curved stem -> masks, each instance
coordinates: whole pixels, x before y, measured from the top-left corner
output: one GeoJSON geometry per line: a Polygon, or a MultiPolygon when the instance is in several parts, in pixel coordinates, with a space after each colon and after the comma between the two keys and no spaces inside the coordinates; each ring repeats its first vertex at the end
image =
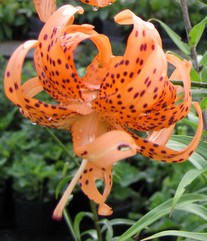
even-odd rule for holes
{"type": "MultiPolygon", "coordinates": [[[[183,16],[185,27],[187,35],[188,41],[189,39],[189,32],[190,32],[192,28],[189,16],[188,8],[187,4],[187,0],[180,0],[180,4],[183,16]]],[[[199,72],[199,66],[197,58],[197,52],[195,47],[191,47],[191,57],[193,61],[194,67],[197,72],[199,72]]]]}

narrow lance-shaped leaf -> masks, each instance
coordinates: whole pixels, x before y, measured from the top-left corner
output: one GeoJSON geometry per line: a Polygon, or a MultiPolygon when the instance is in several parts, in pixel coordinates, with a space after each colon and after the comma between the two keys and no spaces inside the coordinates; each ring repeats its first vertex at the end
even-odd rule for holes
{"type": "Polygon", "coordinates": [[[201,82],[201,79],[197,71],[193,68],[192,68],[190,72],[190,76],[191,80],[197,82],[201,82]]]}
{"type": "MultiPolygon", "coordinates": [[[[193,204],[190,204],[181,208],[180,210],[183,211],[185,211],[189,213],[194,214],[198,216],[206,221],[207,221],[207,208],[205,207],[201,204],[191,203],[193,204]]],[[[179,208],[178,209],[179,211],[179,208]]]]}
{"type": "Polygon", "coordinates": [[[200,105],[202,109],[203,110],[207,109],[207,97],[204,97],[200,103],[200,105]]]}
{"type": "Polygon", "coordinates": [[[169,27],[163,22],[162,21],[155,18],[151,18],[153,19],[150,19],[150,21],[154,21],[158,22],[161,26],[166,32],[172,40],[177,46],[184,54],[189,55],[190,53],[190,49],[188,45],[182,41],[180,36],[176,33],[169,27]]]}
{"type": "Polygon", "coordinates": [[[202,83],[203,82],[207,82],[207,66],[203,67],[203,68],[200,73],[202,83]]]}
{"type": "Polygon", "coordinates": [[[189,34],[189,40],[188,45],[191,47],[196,47],[204,31],[207,21],[207,15],[203,20],[192,28],[189,34]]]}
{"type": "MultiPolygon", "coordinates": [[[[170,213],[171,207],[172,199],[170,199],[156,207],[150,211],[141,218],[130,228],[117,239],[116,241],[123,241],[127,240],[135,235],[139,234],[142,230],[148,227],[152,224],[156,222],[156,221],[170,213]]],[[[174,208],[180,208],[188,205],[195,202],[207,200],[207,196],[206,195],[196,194],[184,194],[181,198],[177,204],[178,205],[174,208]]]]}
{"type": "Polygon", "coordinates": [[[197,0],[197,2],[207,5],[207,1],[205,0],[197,0]]]}
{"type": "Polygon", "coordinates": [[[186,173],[183,177],[179,184],[174,197],[173,200],[172,204],[172,208],[171,212],[174,209],[179,200],[182,196],[185,191],[186,187],[192,183],[196,178],[202,174],[207,171],[207,169],[201,169],[201,170],[196,169],[192,169],[186,173]]]}
{"type": "Polygon", "coordinates": [[[185,231],[170,230],[166,231],[160,232],[156,234],[151,236],[141,240],[144,241],[153,239],[168,236],[177,236],[181,237],[190,238],[190,240],[202,241],[206,241],[207,239],[207,233],[205,233],[189,232],[185,231]]]}
{"type": "Polygon", "coordinates": [[[207,52],[206,50],[202,57],[200,61],[200,65],[204,66],[207,65],[207,52]]]}
{"type": "Polygon", "coordinates": [[[78,240],[81,240],[81,236],[80,227],[82,220],[86,217],[87,217],[93,220],[93,215],[91,213],[87,212],[79,212],[76,216],[74,222],[74,229],[73,229],[78,240]]]}

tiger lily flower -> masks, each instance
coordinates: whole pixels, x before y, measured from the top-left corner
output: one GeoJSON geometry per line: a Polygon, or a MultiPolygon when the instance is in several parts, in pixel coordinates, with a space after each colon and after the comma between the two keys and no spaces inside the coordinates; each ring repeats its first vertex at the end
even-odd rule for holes
{"type": "MultiPolygon", "coordinates": [[[[37,12],[41,21],[46,22],[49,17],[55,12],[56,8],[56,0],[33,0],[33,2],[35,6],[37,12]]],[[[91,6],[99,8],[100,7],[105,7],[112,4],[112,3],[116,1],[117,0],[80,0],[80,2],[82,2],[86,4],[91,5],[91,6]]]]}
{"type": "Polygon", "coordinates": [[[193,103],[199,119],[198,128],[190,144],[184,149],[177,151],[166,146],[176,123],[187,115],[192,105],[192,99],[190,91],[191,84],[189,74],[192,64],[186,60],[182,60],[171,54],[164,53],[160,36],[152,23],[145,22],[129,10],[124,10],[115,16],[115,21],[120,24],[132,24],[133,28],[129,36],[123,56],[113,56],[110,41],[105,35],[97,33],[89,24],[77,25],[73,24],[74,13],[83,14],[83,8],[66,5],[59,9],[48,19],[37,40],[28,41],[18,47],[9,60],[5,73],[4,85],[6,95],[14,104],[18,106],[21,113],[32,122],[43,126],[70,130],[72,134],[74,151],[83,160],[76,174],[70,183],[54,212],[54,218],[59,219],[70,195],[78,181],[82,190],[89,198],[99,205],[98,211],[99,215],[110,215],[113,211],[105,202],[111,190],[112,184],[112,170],[114,163],[138,153],[150,158],[165,162],[183,162],[191,155],[198,145],[202,132],[203,126],[201,109],[198,103],[193,103]],[[74,63],[74,53],[78,45],[85,39],[91,40],[99,51],[87,68],[85,76],[79,76],[74,63]],[[24,59],[31,48],[35,48],[34,59],[37,76],[32,78],[21,84],[21,75],[24,59]],[[55,104],[45,103],[33,97],[42,91],[46,91],[56,102],[55,104]],[[103,180],[105,190],[101,194],[96,186],[96,179],[103,180]],[[172,73],[168,78],[168,63],[175,67],[172,73]],[[181,80],[184,87],[173,85],[173,80],[181,80]],[[137,135],[141,132],[145,133],[145,138],[137,135]]]}

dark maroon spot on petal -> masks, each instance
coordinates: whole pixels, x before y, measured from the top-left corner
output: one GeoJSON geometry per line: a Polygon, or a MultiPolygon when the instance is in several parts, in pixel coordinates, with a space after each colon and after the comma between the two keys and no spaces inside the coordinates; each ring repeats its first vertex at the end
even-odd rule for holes
{"type": "Polygon", "coordinates": [[[48,39],[48,35],[46,33],[44,36],[44,40],[47,40],[48,39]]]}

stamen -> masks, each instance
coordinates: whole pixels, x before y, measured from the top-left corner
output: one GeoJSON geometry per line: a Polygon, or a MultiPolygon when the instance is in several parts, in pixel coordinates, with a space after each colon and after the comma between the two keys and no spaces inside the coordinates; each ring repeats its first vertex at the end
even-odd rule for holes
{"type": "Polygon", "coordinates": [[[58,204],[53,213],[53,219],[57,220],[61,220],[63,211],[72,192],[76,184],[79,180],[80,177],[86,166],[88,162],[87,160],[83,159],[83,160],[78,170],[72,180],[69,184],[62,197],[58,204]]]}

